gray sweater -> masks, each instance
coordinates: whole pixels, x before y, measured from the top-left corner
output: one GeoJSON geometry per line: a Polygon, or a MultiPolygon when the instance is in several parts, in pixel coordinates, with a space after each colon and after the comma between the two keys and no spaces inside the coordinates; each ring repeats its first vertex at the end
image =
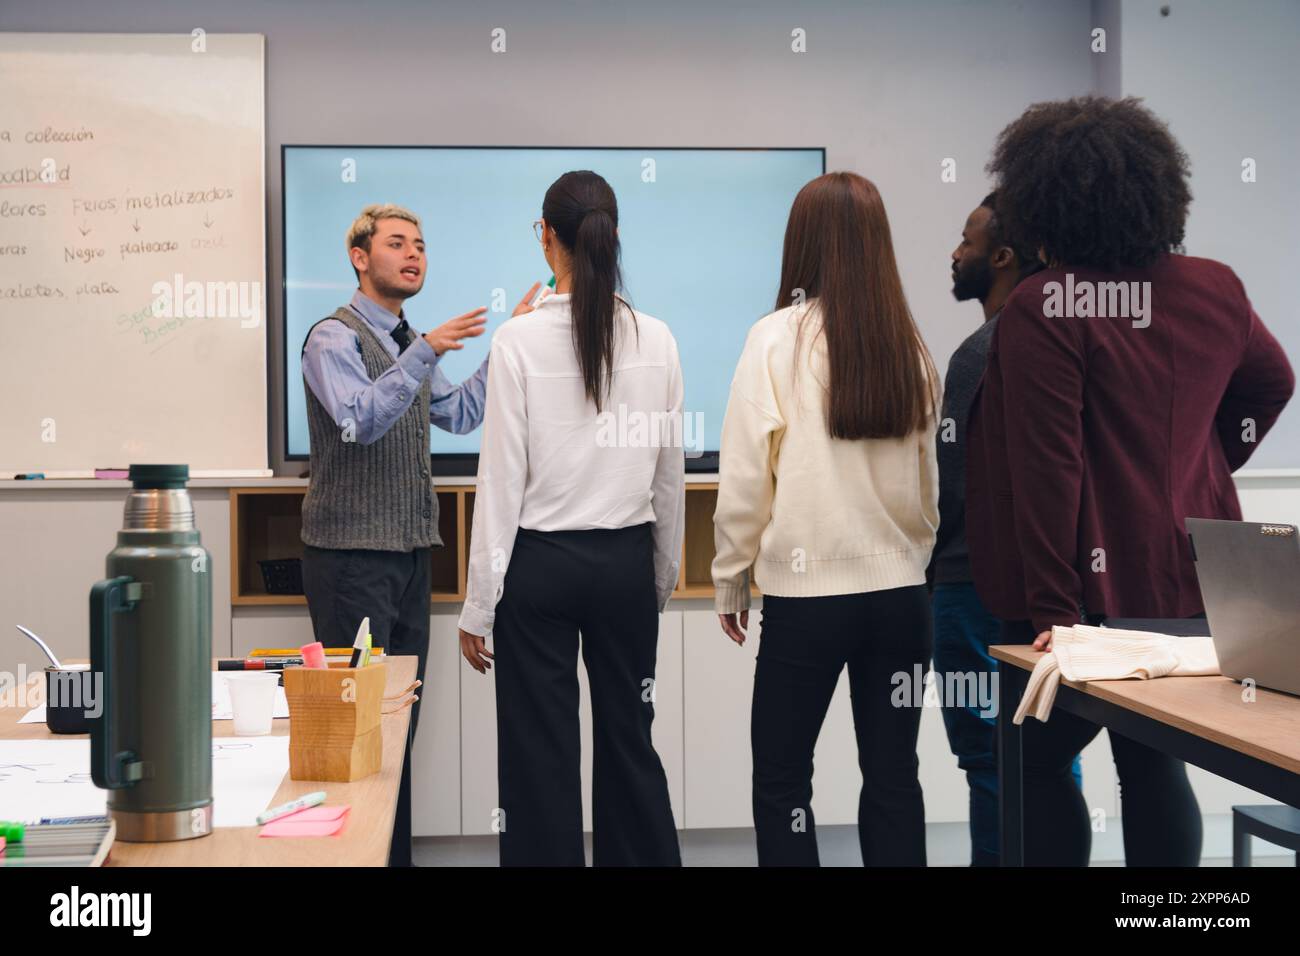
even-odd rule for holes
{"type": "Polygon", "coordinates": [[[939,470],[939,505],[940,523],[931,566],[932,584],[972,582],[965,528],[965,464],[967,427],[970,411],[986,367],[988,353],[998,318],[996,314],[960,344],[951,358],[945,378],[941,418],[936,444],[936,454],[939,470]]]}
{"type": "MultiPolygon", "coordinates": [[[[310,484],[302,506],[302,541],[319,548],[406,551],[443,544],[438,534],[438,506],[430,472],[429,439],[431,383],[426,377],[417,398],[380,438],[368,445],[344,440],[343,431],[304,380],[310,441],[310,484]]],[[[356,334],[362,359],[372,382],[395,362],[368,324],[345,306],[329,317],[343,323],[356,334]]]]}

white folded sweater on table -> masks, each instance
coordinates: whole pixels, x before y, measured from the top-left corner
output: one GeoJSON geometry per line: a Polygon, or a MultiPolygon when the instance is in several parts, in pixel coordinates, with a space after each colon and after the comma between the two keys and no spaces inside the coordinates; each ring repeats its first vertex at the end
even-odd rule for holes
{"type": "Polygon", "coordinates": [[[1035,664],[1013,722],[1020,725],[1028,713],[1044,722],[1050,714],[1061,679],[1078,682],[1099,680],[1148,679],[1170,676],[1216,675],[1221,673],[1211,637],[1180,637],[1156,633],[1083,625],[1070,627],[1054,626],[1052,633],[1052,648],[1035,664]]]}

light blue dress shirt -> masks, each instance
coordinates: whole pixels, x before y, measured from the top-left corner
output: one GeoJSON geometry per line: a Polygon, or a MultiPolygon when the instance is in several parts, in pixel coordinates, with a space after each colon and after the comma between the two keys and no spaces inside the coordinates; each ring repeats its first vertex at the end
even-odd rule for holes
{"type": "Polygon", "coordinates": [[[381,438],[414,401],[425,378],[431,376],[430,423],[455,434],[465,434],[480,426],[484,415],[488,362],[486,358],[473,375],[459,385],[452,384],[438,367],[439,356],[420,334],[401,355],[392,333],[401,320],[358,290],[349,305],[375,332],[376,336],[397,363],[372,381],[365,368],[355,332],[336,319],[319,322],[309,336],[301,361],[307,384],[341,429],[349,418],[354,423],[357,442],[366,446],[381,438]]]}

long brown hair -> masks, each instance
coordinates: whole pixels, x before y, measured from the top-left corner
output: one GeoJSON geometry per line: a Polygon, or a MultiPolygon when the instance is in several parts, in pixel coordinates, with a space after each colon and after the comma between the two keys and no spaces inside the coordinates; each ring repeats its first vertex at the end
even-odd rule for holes
{"type": "Polygon", "coordinates": [[[630,307],[624,298],[618,294],[622,287],[620,242],[617,235],[618,209],[615,195],[605,179],[591,170],[566,172],[550,186],[544,198],[543,217],[572,256],[571,306],[573,342],[586,394],[600,412],[610,384],[615,348],[615,303],[630,307]]]}
{"type": "Polygon", "coordinates": [[[803,299],[818,299],[829,362],[827,425],[831,437],[846,439],[882,439],[903,437],[924,427],[935,411],[937,371],[908,307],[896,263],[888,220],[879,192],[868,179],[850,172],[831,172],[803,186],[793,203],[785,235],[781,283],[775,308],[783,309],[803,299]]]}

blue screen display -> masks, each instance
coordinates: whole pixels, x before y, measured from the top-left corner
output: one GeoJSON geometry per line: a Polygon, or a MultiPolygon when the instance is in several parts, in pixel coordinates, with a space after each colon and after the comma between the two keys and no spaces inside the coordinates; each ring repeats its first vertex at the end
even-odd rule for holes
{"type": "MultiPolygon", "coordinates": [[[[679,345],[685,385],[684,411],[694,424],[693,450],[716,452],[732,374],[750,326],[774,307],[779,281],[783,237],[791,204],[801,186],[824,172],[823,149],[743,149],[352,147],[285,147],[283,153],[287,455],[305,456],[309,449],[300,349],[311,326],[349,301],[357,285],[346,251],[346,232],[364,205],[395,202],[420,216],[429,266],[423,290],[405,303],[405,318],[421,333],[477,306],[489,307],[487,333],[442,358],[439,365],[453,383],[469,377],[488,354],[489,338],[534,281],[547,282],[551,274],[532,230],[547,187],[565,171],[590,168],[606,178],[617,195],[626,292],[634,308],[667,322],[679,345]]],[[[464,455],[478,452],[480,431],[458,436],[431,427],[431,453],[464,455]]]]}

